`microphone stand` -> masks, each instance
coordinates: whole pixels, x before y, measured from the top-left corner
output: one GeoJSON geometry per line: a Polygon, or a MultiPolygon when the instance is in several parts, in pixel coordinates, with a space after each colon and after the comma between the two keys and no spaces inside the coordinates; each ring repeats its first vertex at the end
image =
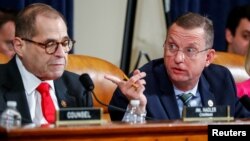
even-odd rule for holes
{"type": "Polygon", "coordinates": [[[99,100],[97,96],[95,95],[94,91],[90,91],[90,93],[92,93],[97,102],[101,104],[102,105],[103,105],[109,108],[112,108],[119,111],[126,112],[126,110],[112,105],[108,105],[99,100]]]}

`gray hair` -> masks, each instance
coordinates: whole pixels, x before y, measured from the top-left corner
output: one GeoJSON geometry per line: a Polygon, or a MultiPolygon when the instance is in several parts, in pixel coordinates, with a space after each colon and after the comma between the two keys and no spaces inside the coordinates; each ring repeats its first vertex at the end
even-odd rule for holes
{"type": "Polygon", "coordinates": [[[24,38],[30,38],[34,37],[37,33],[36,24],[36,17],[39,15],[45,16],[51,18],[62,18],[66,25],[65,19],[62,14],[50,6],[42,3],[35,3],[26,7],[17,15],[16,22],[16,36],[24,38]]]}

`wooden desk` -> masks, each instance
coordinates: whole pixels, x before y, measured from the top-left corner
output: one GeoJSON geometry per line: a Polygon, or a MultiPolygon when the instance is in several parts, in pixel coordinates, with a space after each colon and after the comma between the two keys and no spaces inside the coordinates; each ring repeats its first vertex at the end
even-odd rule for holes
{"type": "MultiPolygon", "coordinates": [[[[164,141],[168,140],[179,141],[208,141],[207,129],[208,131],[208,123],[203,122],[195,123],[186,123],[179,120],[174,121],[153,121],[142,124],[130,124],[119,122],[108,122],[101,125],[82,125],[72,126],[50,127],[43,127],[27,128],[13,129],[8,131],[0,127],[0,138],[11,141],[14,140],[26,141],[31,140],[38,140],[55,141],[84,140],[93,141],[91,140],[100,141],[122,141],[120,140],[127,141],[131,140],[136,141],[164,141]]],[[[232,124],[230,123],[224,123],[227,124],[232,124]]]]}

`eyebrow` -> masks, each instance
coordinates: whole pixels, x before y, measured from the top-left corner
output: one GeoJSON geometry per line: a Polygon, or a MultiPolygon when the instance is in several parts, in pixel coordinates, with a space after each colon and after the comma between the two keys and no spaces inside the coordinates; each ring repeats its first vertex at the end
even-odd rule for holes
{"type": "MultiPolygon", "coordinates": [[[[189,46],[193,46],[197,48],[199,47],[199,44],[196,42],[192,42],[187,45],[189,46]]],[[[168,38],[168,42],[173,43],[177,44],[176,43],[176,42],[171,36],[168,38]]]]}

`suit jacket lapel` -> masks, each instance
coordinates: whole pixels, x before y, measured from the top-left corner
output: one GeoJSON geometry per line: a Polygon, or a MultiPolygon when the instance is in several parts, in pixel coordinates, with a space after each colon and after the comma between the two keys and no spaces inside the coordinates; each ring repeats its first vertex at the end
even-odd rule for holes
{"type": "Polygon", "coordinates": [[[202,105],[205,106],[211,106],[211,104],[213,104],[212,106],[215,106],[216,105],[215,100],[214,94],[210,91],[210,86],[205,77],[203,76],[205,75],[201,75],[198,88],[200,93],[202,105]]]}
{"type": "Polygon", "coordinates": [[[157,75],[157,77],[160,82],[160,90],[162,91],[162,95],[160,95],[160,99],[163,106],[170,120],[171,119],[179,119],[180,117],[180,116],[177,103],[175,94],[173,88],[173,86],[168,76],[164,66],[162,64],[162,66],[158,68],[155,70],[157,75]]]}
{"type": "Polygon", "coordinates": [[[77,103],[75,97],[69,93],[67,86],[64,82],[62,77],[60,77],[60,78],[54,81],[54,84],[57,98],[59,107],[61,108],[72,107],[76,107],[77,105],[77,103]]]}
{"type": "Polygon", "coordinates": [[[4,90],[3,94],[5,95],[6,99],[6,101],[11,100],[13,100],[17,102],[17,108],[20,113],[21,113],[22,117],[23,123],[32,123],[30,113],[26,96],[20,73],[17,67],[17,66],[15,58],[14,56],[13,58],[7,65],[7,74],[5,82],[3,82],[2,86],[4,90]]]}
{"type": "Polygon", "coordinates": [[[54,81],[55,90],[58,102],[59,107],[62,108],[67,107],[68,105],[67,101],[66,100],[66,95],[67,91],[66,87],[62,81],[63,80],[59,79],[54,81]]]}

